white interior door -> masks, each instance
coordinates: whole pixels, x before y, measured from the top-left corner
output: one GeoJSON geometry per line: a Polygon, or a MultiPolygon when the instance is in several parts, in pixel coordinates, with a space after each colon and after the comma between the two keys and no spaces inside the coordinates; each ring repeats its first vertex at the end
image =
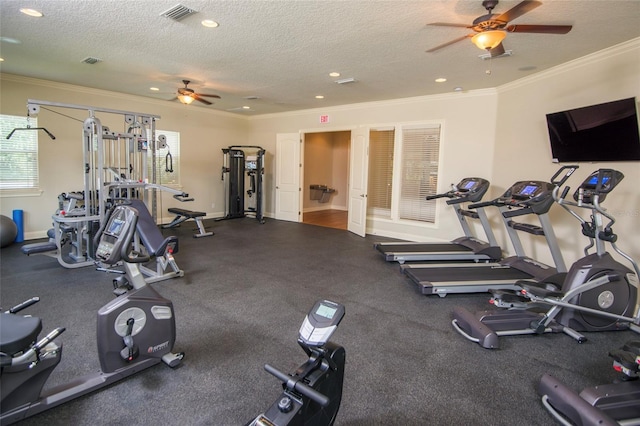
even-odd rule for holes
{"type": "Polygon", "coordinates": [[[276,147],[276,161],[275,178],[276,182],[275,215],[276,219],[296,222],[300,222],[300,193],[300,169],[301,161],[300,159],[301,151],[300,147],[301,143],[299,133],[283,133],[277,134],[276,147]]]}
{"type": "Polygon", "coordinates": [[[350,150],[349,194],[348,213],[348,230],[364,238],[366,231],[367,193],[369,129],[367,128],[354,129],[351,134],[352,138],[350,150]]]}

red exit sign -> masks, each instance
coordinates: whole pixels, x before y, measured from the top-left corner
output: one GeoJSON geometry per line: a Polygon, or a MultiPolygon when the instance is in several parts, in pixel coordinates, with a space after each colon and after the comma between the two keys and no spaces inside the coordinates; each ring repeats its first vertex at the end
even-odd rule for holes
{"type": "Polygon", "coordinates": [[[320,118],[320,123],[328,123],[329,121],[329,116],[327,115],[321,115],[320,118]]]}

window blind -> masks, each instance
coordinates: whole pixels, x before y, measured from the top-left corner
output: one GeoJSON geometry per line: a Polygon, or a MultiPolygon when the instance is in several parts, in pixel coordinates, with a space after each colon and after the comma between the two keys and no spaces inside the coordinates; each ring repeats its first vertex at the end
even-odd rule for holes
{"type": "Polygon", "coordinates": [[[437,189],[438,168],[439,160],[440,125],[434,127],[402,128],[402,172],[399,211],[399,217],[403,219],[416,220],[435,223],[435,203],[426,202],[426,196],[435,194],[437,189]]]}
{"type": "Polygon", "coordinates": [[[375,216],[390,217],[391,213],[392,184],[393,176],[394,148],[394,129],[387,129],[383,130],[370,130],[369,155],[369,165],[367,199],[368,213],[375,216]]]}
{"type": "MultiPolygon", "coordinates": [[[[9,140],[5,138],[14,128],[27,128],[26,117],[6,115],[0,115],[0,136],[1,140],[0,147],[0,189],[37,189],[39,185],[38,162],[38,130],[28,131],[16,131],[9,140]]],[[[36,118],[30,118],[28,123],[31,128],[38,127],[36,118]]]]}

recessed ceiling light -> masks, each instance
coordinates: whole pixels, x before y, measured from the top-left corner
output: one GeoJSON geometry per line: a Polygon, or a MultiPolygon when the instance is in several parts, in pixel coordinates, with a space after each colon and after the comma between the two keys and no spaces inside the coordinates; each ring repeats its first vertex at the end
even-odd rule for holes
{"type": "Polygon", "coordinates": [[[215,28],[219,26],[218,22],[215,21],[210,19],[206,19],[206,20],[201,21],[201,24],[206,27],[213,28],[215,28]]]}
{"type": "Polygon", "coordinates": [[[159,91],[160,89],[156,87],[150,87],[150,90],[153,91],[159,91]]]}
{"type": "Polygon", "coordinates": [[[324,96],[322,95],[316,95],[315,98],[318,99],[324,99],[324,96]]]}
{"type": "Polygon", "coordinates": [[[446,80],[448,79],[441,77],[440,78],[436,78],[435,81],[436,82],[440,83],[448,81],[446,80]]]}
{"type": "Polygon", "coordinates": [[[34,9],[26,8],[21,8],[18,10],[24,14],[25,14],[32,17],[41,17],[44,15],[39,11],[34,9]]]}
{"type": "Polygon", "coordinates": [[[248,110],[249,108],[250,110],[250,106],[243,106],[242,109],[248,110]]]}
{"type": "Polygon", "coordinates": [[[461,87],[456,87],[455,86],[454,91],[459,92],[463,90],[463,88],[461,87]]]}
{"type": "Polygon", "coordinates": [[[338,72],[332,72],[328,74],[330,75],[328,76],[333,77],[339,77],[341,74],[338,72]]]}

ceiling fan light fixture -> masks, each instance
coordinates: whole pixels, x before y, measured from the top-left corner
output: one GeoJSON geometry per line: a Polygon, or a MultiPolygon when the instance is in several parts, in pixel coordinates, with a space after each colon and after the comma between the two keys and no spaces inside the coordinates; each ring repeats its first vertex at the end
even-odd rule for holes
{"type": "Polygon", "coordinates": [[[184,94],[178,94],[177,97],[180,101],[182,103],[186,105],[187,105],[191,104],[194,100],[194,98],[192,96],[184,94]]]}
{"type": "Polygon", "coordinates": [[[472,42],[479,48],[483,50],[491,50],[497,46],[503,41],[506,36],[506,32],[502,30],[491,30],[478,33],[472,37],[472,42]]]}

